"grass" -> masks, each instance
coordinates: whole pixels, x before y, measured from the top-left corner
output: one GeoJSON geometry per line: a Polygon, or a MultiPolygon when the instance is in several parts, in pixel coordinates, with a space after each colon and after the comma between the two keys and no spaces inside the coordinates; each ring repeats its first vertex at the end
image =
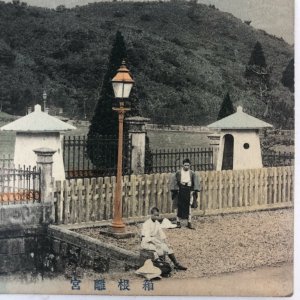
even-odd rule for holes
{"type": "MultiPolygon", "coordinates": [[[[208,132],[183,132],[177,131],[149,130],[147,133],[150,140],[150,145],[151,149],[166,149],[201,148],[206,148],[210,147],[209,145],[208,132]]],[[[290,140],[291,138],[287,136],[275,135],[268,136],[264,139],[269,145],[269,149],[282,152],[294,152],[294,144],[285,143],[286,140],[290,140]],[[269,141],[272,140],[272,143],[269,141]]],[[[15,134],[14,132],[10,132],[0,131],[0,155],[7,154],[11,154],[14,152],[15,134]]],[[[64,133],[69,136],[70,135],[83,135],[87,134],[89,127],[78,124],[74,124],[78,129],[64,133]]],[[[11,116],[8,122],[0,124],[2,126],[7,123],[11,121],[11,116]]]]}

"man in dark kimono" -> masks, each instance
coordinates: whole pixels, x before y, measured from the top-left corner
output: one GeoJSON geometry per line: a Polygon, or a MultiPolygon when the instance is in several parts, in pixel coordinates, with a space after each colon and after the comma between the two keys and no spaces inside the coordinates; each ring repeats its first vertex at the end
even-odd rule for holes
{"type": "Polygon", "coordinates": [[[171,187],[170,189],[172,193],[173,207],[175,209],[177,209],[177,227],[181,229],[180,219],[187,219],[188,223],[187,227],[190,229],[196,229],[192,225],[191,221],[192,219],[191,211],[191,207],[197,198],[197,193],[200,189],[200,183],[197,174],[190,169],[190,159],[184,159],[182,168],[175,173],[172,178],[171,183],[171,187]]]}

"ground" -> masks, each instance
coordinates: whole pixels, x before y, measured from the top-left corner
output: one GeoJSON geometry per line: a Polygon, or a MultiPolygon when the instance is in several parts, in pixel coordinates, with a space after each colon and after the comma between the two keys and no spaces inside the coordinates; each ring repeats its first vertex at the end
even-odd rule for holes
{"type": "MultiPolygon", "coordinates": [[[[293,209],[279,209],[277,210],[215,216],[199,217],[194,220],[195,231],[189,229],[184,226],[180,229],[169,229],[165,230],[169,243],[173,248],[178,259],[182,264],[188,267],[188,271],[173,272],[171,277],[154,281],[154,291],[143,291],[144,278],[136,275],[134,271],[115,273],[105,273],[101,274],[81,268],[76,268],[76,273],[81,281],[79,290],[72,290],[70,278],[66,273],[62,275],[54,274],[50,277],[32,277],[29,273],[13,274],[0,277],[0,293],[32,293],[61,294],[134,295],[160,295],[245,296],[287,296],[293,293],[293,209]],[[94,281],[100,278],[106,281],[106,291],[98,291],[94,289],[94,281]],[[120,279],[130,280],[130,291],[119,291],[118,283],[120,279]]],[[[99,228],[77,229],[77,231],[136,252],[140,249],[139,233],[141,224],[137,225],[128,227],[137,233],[136,237],[128,240],[118,240],[99,235],[99,228]]]]}
{"type": "MultiPolygon", "coordinates": [[[[272,267],[261,267],[256,269],[216,275],[210,277],[177,279],[167,278],[157,281],[153,281],[154,287],[153,291],[148,291],[143,289],[144,282],[142,278],[138,278],[130,279],[130,291],[119,291],[117,279],[129,277],[122,277],[122,273],[119,277],[106,279],[106,290],[102,291],[94,290],[94,284],[93,280],[82,279],[80,286],[80,290],[72,290],[70,280],[66,280],[63,276],[58,276],[51,279],[39,277],[34,281],[30,278],[11,276],[1,278],[0,293],[11,293],[15,292],[27,294],[39,294],[42,292],[45,294],[68,294],[77,295],[84,294],[105,295],[142,295],[147,296],[154,295],[176,295],[219,296],[262,296],[288,296],[292,294],[293,290],[293,267],[291,263],[287,263],[272,267]]],[[[95,279],[104,277],[98,275],[95,279]]]]}
{"type": "MultiPolygon", "coordinates": [[[[255,268],[263,266],[275,266],[282,263],[293,261],[293,209],[279,209],[280,210],[254,212],[239,214],[230,214],[222,216],[215,216],[199,217],[193,221],[197,230],[190,230],[184,226],[180,229],[169,229],[165,230],[170,245],[173,249],[179,262],[189,269],[185,272],[177,272],[173,273],[172,278],[185,278],[209,276],[226,273],[250,269],[254,270],[255,268]]],[[[117,240],[99,235],[99,228],[95,228],[77,229],[76,231],[118,246],[131,251],[138,252],[140,248],[140,238],[139,233],[141,224],[134,226],[128,226],[128,230],[131,230],[137,233],[136,237],[126,240],[117,240]]],[[[118,278],[121,274],[107,274],[109,278],[118,278]]],[[[137,276],[133,272],[125,274],[129,278],[134,278],[137,276]]]]}

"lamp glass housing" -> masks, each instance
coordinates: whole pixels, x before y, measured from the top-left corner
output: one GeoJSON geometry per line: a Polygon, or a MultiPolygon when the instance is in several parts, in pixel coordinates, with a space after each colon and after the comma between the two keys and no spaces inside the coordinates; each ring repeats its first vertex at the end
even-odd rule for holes
{"type": "Polygon", "coordinates": [[[129,98],[130,93],[133,86],[133,83],[131,82],[114,82],[112,83],[114,92],[116,98],[119,98],[124,99],[129,98]]]}

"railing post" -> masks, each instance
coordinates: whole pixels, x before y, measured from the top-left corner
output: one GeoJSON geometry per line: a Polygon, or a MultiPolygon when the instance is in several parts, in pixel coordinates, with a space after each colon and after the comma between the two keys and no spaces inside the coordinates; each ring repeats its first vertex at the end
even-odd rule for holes
{"type": "Polygon", "coordinates": [[[131,169],[134,174],[145,174],[145,160],[146,138],[146,131],[145,126],[148,121],[149,123],[149,118],[139,117],[130,117],[124,120],[128,126],[129,139],[130,137],[132,142],[131,157],[131,169]]]}
{"type": "Polygon", "coordinates": [[[52,192],[53,179],[52,175],[53,159],[53,155],[57,151],[49,148],[39,148],[32,150],[36,153],[37,157],[37,168],[41,170],[41,189],[40,187],[41,193],[41,202],[43,203],[52,204],[51,209],[50,220],[54,220],[54,200],[52,192]]]}

